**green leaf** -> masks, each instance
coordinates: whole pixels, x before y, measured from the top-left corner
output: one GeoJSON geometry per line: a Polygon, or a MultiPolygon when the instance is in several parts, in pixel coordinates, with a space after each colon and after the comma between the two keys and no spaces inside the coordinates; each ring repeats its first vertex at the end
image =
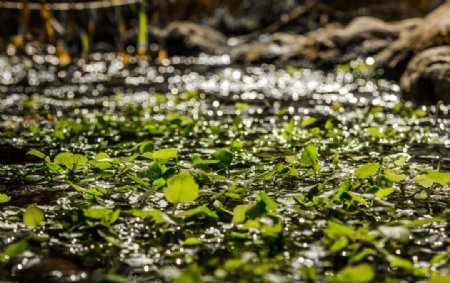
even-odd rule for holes
{"type": "Polygon", "coordinates": [[[432,180],[437,183],[438,183],[442,186],[449,186],[450,184],[450,173],[445,172],[441,172],[434,170],[428,170],[427,172],[428,178],[432,180]]]}
{"type": "Polygon", "coordinates": [[[378,138],[383,137],[383,134],[381,133],[379,128],[375,127],[370,127],[367,129],[373,138],[378,138]]]}
{"type": "Polygon", "coordinates": [[[398,167],[403,167],[409,158],[407,155],[401,155],[403,156],[399,156],[394,162],[394,166],[395,165],[398,167]]]}
{"type": "Polygon", "coordinates": [[[203,205],[202,206],[196,207],[196,208],[181,212],[176,215],[179,217],[186,218],[190,218],[197,215],[203,215],[209,218],[214,219],[218,219],[218,217],[216,213],[207,207],[203,205]]]}
{"type": "Polygon", "coordinates": [[[425,188],[430,188],[434,183],[434,181],[430,179],[428,175],[424,174],[424,175],[415,176],[414,181],[425,188]]]}
{"type": "Polygon", "coordinates": [[[109,155],[103,152],[99,152],[95,157],[95,159],[90,162],[92,165],[101,170],[105,170],[111,168],[112,166],[111,161],[112,163],[112,160],[109,155]]]}
{"type": "Polygon", "coordinates": [[[54,159],[54,163],[56,164],[65,166],[67,169],[72,170],[77,170],[82,168],[84,164],[88,163],[88,159],[84,156],[79,154],[74,154],[69,152],[65,152],[57,155],[54,159]]]}
{"type": "Polygon", "coordinates": [[[316,164],[318,156],[318,148],[312,145],[307,145],[304,149],[301,155],[300,165],[307,167],[311,167],[315,164],[316,164]]]}
{"type": "Polygon", "coordinates": [[[6,262],[9,258],[13,258],[18,256],[28,249],[28,242],[25,240],[21,240],[12,244],[11,244],[4,249],[2,253],[0,253],[0,262],[6,262]]]}
{"type": "Polygon", "coordinates": [[[290,165],[294,164],[298,163],[298,159],[297,156],[293,155],[289,155],[291,156],[285,156],[285,161],[290,164],[292,164],[290,165]]]}
{"type": "Polygon", "coordinates": [[[273,211],[277,210],[277,206],[278,207],[277,203],[273,200],[265,193],[259,193],[256,197],[257,200],[264,203],[267,211],[273,211]]]}
{"type": "Polygon", "coordinates": [[[358,263],[364,259],[369,256],[375,256],[379,253],[374,249],[370,248],[364,248],[363,250],[350,258],[349,263],[352,264],[358,263]]]}
{"type": "Polygon", "coordinates": [[[379,164],[375,163],[368,163],[364,165],[363,165],[354,171],[354,172],[356,176],[357,177],[361,179],[367,178],[375,174],[379,170],[380,166],[379,164]]]}
{"type": "Polygon", "coordinates": [[[430,277],[429,283],[446,283],[450,282],[450,274],[446,274],[448,275],[434,275],[430,277]]]}
{"type": "Polygon", "coordinates": [[[31,149],[33,150],[29,150],[27,153],[28,155],[32,155],[42,159],[43,159],[47,156],[45,154],[37,150],[31,149]]]}
{"type": "Polygon", "coordinates": [[[233,155],[229,150],[225,149],[220,149],[215,152],[214,152],[212,156],[216,159],[219,160],[222,167],[227,168],[231,165],[233,159],[233,155]]]}
{"type": "Polygon", "coordinates": [[[162,149],[157,151],[151,152],[149,152],[141,154],[142,157],[149,158],[155,160],[167,160],[174,159],[178,158],[178,149],[172,148],[168,148],[170,149],[162,149]]]}
{"type": "Polygon", "coordinates": [[[73,162],[72,161],[73,154],[69,152],[65,152],[63,153],[59,153],[59,154],[55,156],[54,161],[55,164],[64,165],[65,167],[69,167],[71,166],[73,162]]]}
{"type": "Polygon", "coordinates": [[[83,213],[85,217],[96,220],[101,220],[103,225],[108,225],[114,223],[118,218],[120,216],[121,210],[118,209],[113,211],[113,209],[100,206],[93,206],[86,209],[83,209],[83,213]]]}
{"type": "Polygon", "coordinates": [[[414,268],[414,267],[413,263],[408,260],[396,256],[390,255],[387,258],[389,263],[393,266],[400,268],[402,268],[408,270],[413,270],[414,268]]]}
{"type": "Polygon", "coordinates": [[[301,122],[301,127],[303,127],[304,128],[309,126],[313,124],[317,121],[317,119],[313,117],[306,119],[301,122]]]}
{"type": "Polygon", "coordinates": [[[23,223],[26,225],[30,227],[37,227],[40,223],[44,221],[45,217],[44,215],[44,211],[37,207],[36,204],[32,204],[27,207],[27,208],[24,214],[23,215],[23,223]]]}
{"type": "Polygon", "coordinates": [[[71,187],[78,191],[82,193],[85,193],[87,190],[77,185],[70,181],[67,181],[71,187]]]}
{"type": "Polygon", "coordinates": [[[395,190],[392,188],[386,188],[384,189],[379,189],[376,193],[375,191],[375,196],[380,197],[378,198],[384,199],[386,198],[393,193],[394,193],[395,190]]]}
{"type": "Polygon", "coordinates": [[[168,201],[175,204],[178,203],[188,203],[194,201],[198,197],[199,189],[198,185],[195,181],[189,172],[186,171],[172,177],[167,180],[167,186],[164,190],[164,193],[168,201]]]}
{"type": "Polygon", "coordinates": [[[331,220],[330,219],[327,223],[327,227],[324,231],[327,236],[332,239],[343,236],[350,237],[352,237],[356,235],[355,231],[351,228],[342,224],[336,222],[331,220]]]}
{"type": "Polygon", "coordinates": [[[95,206],[85,209],[83,209],[83,212],[84,216],[89,218],[94,219],[100,220],[103,219],[112,214],[113,210],[110,208],[103,207],[99,206],[95,206]]]}
{"type": "Polygon", "coordinates": [[[246,218],[246,214],[248,210],[249,210],[254,206],[251,204],[243,204],[245,205],[240,205],[236,206],[233,210],[233,216],[232,223],[235,224],[239,224],[244,222],[246,218]]]}
{"type": "Polygon", "coordinates": [[[368,204],[366,200],[361,196],[355,193],[348,192],[348,193],[351,197],[352,198],[352,202],[356,202],[366,206],[368,206],[368,204]]]}
{"type": "Polygon", "coordinates": [[[162,224],[166,223],[171,219],[167,217],[162,211],[158,210],[133,210],[132,209],[131,214],[136,217],[147,218],[152,218],[155,223],[158,224],[162,224]]]}
{"type": "Polygon", "coordinates": [[[384,170],[384,176],[388,179],[393,182],[399,182],[404,180],[405,178],[406,180],[407,175],[403,174],[397,174],[395,171],[391,170],[384,170]]]}
{"type": "Polygon", "coordinates": [[[372,282],[375,276],[375,273],[373,267],[367,264],[360,264],[362,265],[352,266],[348,266],[343,269],[333,278],[336,282],[343,283],[361,283],[372,282]]]}
{"type": "Polygon", "coordinates": [[[347,238],[345,237],[341,237],[337,239],[330,248],[330,252],[335,253],[339,252],[348,246],[348,242],[349,242],[347,238]]]}
{"type": "Polygon", "coordinates": [[[183,243],[184,246],[195,246],[202,245],[203,243],[203,241],[197,238],[193,237],[186,239],[183,243]]]}
{"type": "Polygon", "coordinates": [[[11,199],[11,197],[5,194],[0,194],[0,203],[6,203],[10,201],[11,199]]]}

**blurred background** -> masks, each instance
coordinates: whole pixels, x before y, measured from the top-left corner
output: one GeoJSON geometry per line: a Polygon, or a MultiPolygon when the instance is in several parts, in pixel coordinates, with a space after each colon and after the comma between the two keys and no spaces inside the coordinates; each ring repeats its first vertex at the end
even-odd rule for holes
{"type": "Polygon", "coordinates": [[[148,0],[44,1],[10,1],[0,1],[0,46],[4,51],[10,43],[20,50],[26,44],[32,42],[36,48],[43,44],[55,45],[65,53],[75,56],[92,50],[147,53],[147,48],[157,50],[161,49],[157,36],[152,36],[172,22],[177,21],[190,21],[211,27],[227,36],[243,35],[263,29],[275,22],[281,21],[280,31],[289,31],[299,33],[304,33],[331,22],[345,24],[357,16],[368,15],[388,20],[397,20],[406,18],[423,16],[444,1],[440,0],[329,0],[322,1],[298,0],[148,0]],[[307,5],[307,11],[302,11],[301,16],[294,19],[288,18],[290,14],[307,5]],[[128,47],[130,46],[139,46],[135,49],[128,47]]]}

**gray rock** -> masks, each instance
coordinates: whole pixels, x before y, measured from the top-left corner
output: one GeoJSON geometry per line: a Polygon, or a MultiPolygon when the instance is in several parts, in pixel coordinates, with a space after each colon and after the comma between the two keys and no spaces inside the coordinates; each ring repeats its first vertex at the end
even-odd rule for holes
{"type": "Polygon", "coordinates": [[[403,97],[407,100],[412,100],[421,103],[436,103],[440,100],[447,104],[450,104],[450,46],[440,46],[425,50],[414,57],[409,64],[405,72],[401,78],[400,83],[402,89],[403,97]]]}
{"type": "Polygon", "coordinates": [[[376,56],[377,63],[386,70],[388,75],[393,78],[396,79],[402,74],[412,57],[424,50],[431,47],[443,45],[450,45],[450,1],[448,1],[442,5],[425,17],[422,23],[414,29],[406,29],[401,33],[399,38],[376,56]]]}
{"type": "Polygon", "coordinates": [[[228,48],[226,37],[212,28],[190,22],[173,22],[166,27],[162,32],[163,40],[170,55],[198,55],[199,53],[214,54],[220,54],[225,52],[228,48]]]}
{"type": "Polygon", "coordinates": [[[356,58],[374,55],[389,46],[390,42],[399,38],[402,32],[416,28],[423,20],[414,18],[396,22],[388,22],[372,17],[358,17],[343,28],[337,25],[329,25],[311,32],[307,36],[307,40],[302,53],[305,59],[312,61],[319,65],[332,65],[347,62],[356,58]]]}
{"type": "Polygon", "coordinates": [[[305,38],[304,36],[291,33],[284,33],[281,32],[270,35],[263,36],[257,41],[235,47],[231,52],[232,61],[243,63],[256,63],[267,62],[284,61],[291,57],[300,53],[305,42],[305,38]]]}

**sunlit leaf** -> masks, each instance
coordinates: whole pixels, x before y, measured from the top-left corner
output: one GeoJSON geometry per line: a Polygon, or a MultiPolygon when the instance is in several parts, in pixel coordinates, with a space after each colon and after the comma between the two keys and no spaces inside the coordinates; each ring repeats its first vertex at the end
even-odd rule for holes
{"type": "Polygon", "coordinates": [[[6,262],[9,258],[13,258],[19,256],[28,249],[28,242],[25,240],[21,240],[19,241],[11,244],[6,247],[0,254],[0,262],[6,262]]]}
{"type": "Polygon", "coordinates": [[[375,276],[374,268],[371,266],[367,264],[360,264],[362,265],[352,266],[348,266],[343,269],[337,273],[337,274],[333,279],[333,281],[341,283],[361,283],[372,282],[375,276]]]}
{"type": "Polygon", "coordinates": [[[31,227],[37,227],[40,223],[44,221],[45,218],[44,211],[39,208],[34,204],[30,204],[27,208],[23,215],[23,223],[28,226],[31,227]]]}
{"type": "Polygon", "coordinates": [[[303,127],[304,128],[309,126],[313,124],[317,121],[317,119],[313,117],[306,119],[301,122],[301,127],[303,127]]]}
{"type": "Polygon", "coordinates": [[[402,181],[407,178],[407,175],[403,174],[398,174],[394,171],[392,170],[384,170],[384,175],[385,177],[393,182],[398,182],[402,181]]]}
{"type": "Polygon", "coordinates": [[[220,161],[220,162],[224,168],[228,168],[231,164],[233,159],[233,155],[229,150],[225,149],[221,149],[214,152],[212,156],[216,159],[220,161]]]}
{"type": "Polygon", "coordinates": [[[31,151],[30,149],[27,153],[28,155],[32,155],[42,159],[43,159],[47,156],[45,154],[37,150],[33,149],[31,151]]]}
{"type": "Polygon", "coordinates": [[[163,149],[156,151],[152,152],[148,152],[141,154],[142,157],[149,158],[155,160],[165,160],[176,159],[178,156],[178,150],[174,148],[171,148],[167,149],[163,149]]]}
{"type": "Polygon", "coordinates": [[[414,268],[414,266],[412,262],[403,258],[391,255],[390,254],[387,258],[389,263],[393,266],[400,268],[402,268],[408,270],[413,270],[414,268]]]}
{"type": "Polygon", "coordinates": [[[11,197],[5,194],[1,194],[0,192],[0,203],[6,203],[10,201],[11,199],[11,197]]]}
{"type": "Polygon", "coordinates": [[[377,173],[380,167],[380,165],[376,163],[367,163],[356,169],[354,173],[355,173],[356,177],[362,179],[370,177],[376,173],[377,173]]]}
{"type": "Polygon", "coordinates": [[[314,165],[317,161],[318,157],[318,148],[312,145],[307,145],[304,149],[301,155],[300,164],[303,166],[310,167],[314,165]]]}
{"type": "Polygon", "coordinates": [[[330,248],[330,252],[334,253],[339,252],[345,248],[347,247],[349,241],[348,240],[346,237],[341,237],[337,239],[330,248]]]}
{"type": "Polygon", "coordinates": [[[375,196],[380,197],[378,198],[384,199],[386,198],[393,193],[394,193],[395,190],[392,188],[387,188],[383,189],[379,189],[375,194],[375,196]]]}
{"type": "Polygon", "coordinates": [[[183,245],[186,246],[195,246],[202,245],[203,243],[203,241],[197,238],[193,237],[189,238],[184,241],[183,240],[183,245]]]}
{"type": "Polygon", "coordinates": [[[186,171],[184,171],[172,177],[167,180],[167,186],[164,190],[164,193],[168,201],[175,204],[178,203],[188,203],[194,201],[198,196],[199,187],[190,173],[186,171]]]}
{"type": "Polygon", "coordinates": [[[198,215],[203,215],[209,218],[214,219],[218,219],[218,217],[216,213],[207,207],[202,205],[193,209],[181,212],[177,214],[178,217],[187,218],[189,218],[198,215]]]}
{"type": "Polygon", "coordinates": [[[243,223],[244,222],[246,218],[246,214],[249,209],[253,207],[253,205],[249,204],[243,204],[245,205],[240,205],[236,206],[233,210],[233,216],[232,223],[237,224],[243,223]]]}

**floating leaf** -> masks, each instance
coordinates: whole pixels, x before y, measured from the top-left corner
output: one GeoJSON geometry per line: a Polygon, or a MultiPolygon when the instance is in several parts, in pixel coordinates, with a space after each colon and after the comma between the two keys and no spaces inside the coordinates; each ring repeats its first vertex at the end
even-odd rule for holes
{"type": "Polygon", "coordinates": [[[9,258],[13,258],[18,256],[20,255],[28,249],[28,242],[25,240],[21,240],[12,244],[11,244],[4,249],[0,254],[0,262],[6,262],[9,258]]]}
{"type": "Polygon", "coordinates": [[[223,168],[228,168],[231,164],[233,159],[233,155],[229,150],[225,149],[221,149],[214,152],[212,156],[216,159],[219,160],[223,168]]]}
{"type": "Polygon", "coordinates": [[[6,203],[10,201],[11,199],[11,197],[5,194],[0,194],[0,203],[6,203]]]}
{"type": "Polygon", "coordinates": [[[167,180],[167,186],[164,190],[164,193],[168,201],[175,204],[178,203],[188,203],[194,201],[198,197],[198,193],[199,189],[197,184],[194,179],[189,172],[186,171],[172,177],[167,180]]]}
{"type": "Polygon", "coordinates": [[[27,207],[27,208],[23,216],[23,223],[28,226],[31,227],[37,227],[40,223],[44,221],[45,217],[44,215],[44,211],[37,207],[36,204],[32,204],[27,207]]]}
{"type": "Polygon", "coordinates": [[[27,153],[28,155],[32,155],[42,159],[43,159],[47,156],[45,154],[37,150],[31,149],[33,150],[29,150],[27,153]]]}
{"type": "Polygon", "coordinates": [[[297,156],[293,155],[289,155],[291,156],[285,156],[285,161],[290,164],[294,164],[298,163],[298,159],[297,156]]]}
{"type": "Polygon", "coordinates": [[[446,283],[450,282],[450,274],[446,274],[448,275],[434,275],[430,277],[429,283],[446,283]]]}
{"type": "Polygon", "coordinates": [[[414,267],[413,263],[408,260],[396,256],[390,255],[387,258],[389,263],[393,266],[401,268],[408,270],[413,270],[414,268],[414,267]]]}
{"type": "Polygon", "coordinates": [[[410,157],[406,155],[402,155],[400,156],[394,161],[394,165],[396,165],[398,167],[403,167],[409,158],[410,157]]]}
{"type": "Polygon", "coordinates": [[[65,152],[57,155],[54,159],[54,163],[56,164],[65,166],[67,169],[72,170],[78,170],[82,168],[84,164],[88,163],[88,159],[84,156],[79,154],[74,154],[69,152],[65,152]]]}
{"type": "Polygon", "coordinates": [[[346,267],[340,271],[338,273],[333,279],[337,282],[342,283],[361,283],[372,282],[375,276],[375,273],[373,267],[367,264],[360,264],[362,265],[352,266],[348,266],[346,267]]]}
{"type": "Polygon", "coordinates": [[[434,170],[427,170],[426,173],[415,177],[414,179],[417,183],[426,188],[432,187],[431,186],[435,183],[437,183],[444,187],[450,185],[450,173],[445,172],[441,172],[434,170]]]}
{"type": "Polygon", "coordinates": [[[103,152],[99,152],[95,157],[95,159],[90,162],[92,165],[101,170],[105,170],[111,168],[112,166],[111,161],[112,163],[112,160],[109,155],[103,152]]]}
{"type": "Polygon", "coordinates": [[[193,237],[186,239],[183,243],[184,246],[195,246],[202,245],[203,243],[203,241],[197,238],[193,237]]]}
{"type": "MultiPolygon", "coordinates": [[[[151,157],[149,158],[156,160],[165,160],[176,159],[178,156],[178,150],[174,148],[171,148],[167,149],[162,149],[154,152],[150,154],[151,157]]],[[[144,156],[145,154],[141,155],[144,156]]]]}
{"type": "Polygon", "coordinates": [[[393,193],[394,193],[395,190],[392,188],[386,188],[384,189],[379,189],[376,193],[375,191],[375,196],[380,197],[378,198],[384,199],[386,198],[393,193]]]}
{"type": "Polygon", "coordinates": [[[189,218],[198,215],[203,215],[209,218],[214,219],[218,219],[218,217],[216,213],[207,207],[203,205],[193,209],[181,212],[177,214],[178,217],[189,218]]]}
{"type": "Polygon", "coordinates": [[[233,216],[232,223],[235,224],[239,224],[244,222],[246,218],[246,214],[248,210],[249,210],[254,206],[251,204],[243,204],[245,205],[240,205],[236,206],[233,210],[233,216]]]}
{"type": "Polygon", "coordinates": [[[306,119],[301,122],[301,127],[303,127],[304,128],[309,126],[313,124],[317,121],[317,119],[313,117],[306,119]]]}
{"type": "Polygon", "coordinates": [[[380,166],[379,164],[375,163],[368,163],[364,165],[363,165],[357,169],[354,172],[356,176],[357,177],[361,179],[367,178],[375,174],[379,170],[380,166]]]}
{"type": "Polygon", "coordinates": [[[346,237],[341,237],[337,239],[330,248],[330,252],[335,253],[339,252],[348,246],[349,241],[348,240],[346,237]]]}
{"type": "Polygon", "coordinates": [[[314,165],[317,161],[318,155],[318,148],[312,145],[307,145],[304,149],[301,155],[301,157],[300,164],[303,166],[310,167],[314,165]]]}
{"type": "Polygon", "coordinates": [[[351,228],[344,225],[331,220],[330,219],[327,223],[327,227],[324,232],[332,239],[342,236],[352,237],[355,235],[355,231],[351,228]]]}
{"type": "Polygon", "coordinates": [[[384,170],[384,176],[388,179],[393,182],[398,182],[402,181],[407,178],[407,175],[403,174],[397,174],[395,171],[391,170],[384,170]]]}
{"type": "Polygon", "coordinates": [[[379,138],[383,137],[383,133],[381,132],[379,128],[375,127],[370,127],[367,129],[373,138],[379,138]]]}
{"type": "Polygon", "coordinates": [[[154,220],[156,224],[173,223],[173,221],[166,215],[161,211],[159,210],[134,210],[130,211],[132,215],[136,217],[149,218],[149,217],[153,219],[154,220]]]}
{"type": "Polygon", "coordinates": [[[120,216],[121,210],[117,209],[118,210],[113,210],[113,209],[100,206],[93,206],[86,209],[83,209],[83,213],[85,217],[96,220],[101,220],[103,225],[108,225],[114,223],[118,218],[120,216]]]}

